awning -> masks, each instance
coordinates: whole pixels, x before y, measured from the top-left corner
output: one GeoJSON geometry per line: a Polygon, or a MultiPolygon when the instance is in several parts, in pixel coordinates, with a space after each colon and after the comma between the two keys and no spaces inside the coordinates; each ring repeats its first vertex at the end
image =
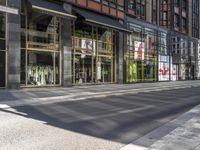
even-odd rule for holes
{"type": "Polygon", "coordinates": [[[73,9],[75,12],[76,13],[85,19],[85,21],[87,21],[93,23],[99,24],[105,26],[117,29],[118,30],[120,30],[128,32],[132,32],[132,31],[127,29],[127,27],[119,23],[119,21],[115,19],[95,13],[88,12],[87,10],[77,9],[79,8],[73,8],[73,9]]]}
{"type": "Polygon", "coordinates": [[[64,16],[75,18],[77,17],[73,15],[72,15],[65,11],[62,5],[60,5],[53,3],[41,0],[29,0],[31,4],[33,9],[38,9],[36,10],[44,11],[52,13],[59,15],[64,16]]]}

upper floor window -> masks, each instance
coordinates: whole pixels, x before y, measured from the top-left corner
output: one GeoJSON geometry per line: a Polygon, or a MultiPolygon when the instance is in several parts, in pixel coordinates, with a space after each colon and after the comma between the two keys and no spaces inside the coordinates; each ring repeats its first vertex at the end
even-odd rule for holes
{"type": "Polygon", "coordinates": [[[168,16],[167,18],[167,12],[165,10],[163,13],[163,25],[166,26],[167,26],[167,20],[168,16]]]}
{"type": "Polygon", "coordinates": [[[141,15],[142,17],[145,16],[145,7],[142,3],[141,5],[141,15]]]}
{"type": "Polygon", "coordinates": [[[187,30],[187,23],[186,18],[182,18],[182,26],[184,30],[187,30]]]}
{"type": "Polygon", "coordinates": [[[174,25],[175,27],[179,27],[179,15],[175,14],[174,17],[174,25]]]}
{"type": "Polygon", "coordinates": [[[144,5],[140,3],[136,3],[136,15],[140,17],[144,17],[145,15],[145,6],[144,5]]]}
{"type": "Polygon", "coordinates": [[[152,21],[155,25],[157,22],[157,12],[158,11],[154,10],[151,12],[153,13],[152,17],[152,21]]]}
{"type": "Polygon", "coordinates": [[[138,3],[136,5],[136,15],[141,16],[141,5],[142,4],[138,3]]]}
{"type": "Polygon", "coordinates": [[[174,0],[174,5],[179,6],[179,0],[174,0]]]}
{"type": "Polygon", "coordinates": [[[183,10],[187,11],[186,10],[187,4],[186,5],[186,0],[183,0],[182,2],[182,6],[183,10]]]}
{"type": "Polygon", "coordinates": [[[197,0],[193,0],[193,5],[196,5],[197,4],[197,0]]]}
{"type": "Polygon", "coordinates": [[[130,14],[135,15],[139,18],[140,18],[144,19],[145,15],[145,4],[146,4],[144,0],[129,0],[128,3],[128,9],[133,12],[130,14]]]}
{"type": "Polygon", "coordinates": [[[122,6],[124,6],[124,0],[118,0],[117,3],[122,6]]]}
{"type": "Polygon", "coordinates": [[[136,4],[135,6],[135,0],[129,0],[128,7],[130,9],[135,9],[136,4]]]}
{"type": "Polygon", "coordinates": [[[163,4],[167,4],[168,2],[168,0],[163,0],[163,4]]]}
{"type": "MultiPolygon", "coordinates": [[[[103,4],[110,5],[108,6],[115,7],[117,4],[118,8],[121,7],[123,8],[120,8],[124,10],[124,0],[103,0],[103,4]]],[[[101,2],[101,0],[99,0],[97,1],[101,2]]]]}

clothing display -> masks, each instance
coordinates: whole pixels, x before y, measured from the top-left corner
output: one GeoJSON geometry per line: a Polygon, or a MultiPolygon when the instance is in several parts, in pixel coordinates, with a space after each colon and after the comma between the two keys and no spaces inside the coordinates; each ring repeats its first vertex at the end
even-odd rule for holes
{"type": "Polygon", "coordinates": [[[91,82],[92,78],[91,80],[92,73],[91,75],[91,67],[84,67],[84,73],[83,70],[78,67],[77,67],[75,71],[75,77],[76,83],[79,83],[80,84],[84,82],[84,83],[88,83],[91,82]]]}
{"type": "MultiPolygon", "coordinates": [[[[35,85],[41,85],[54,84],[54,73],[53,66],[45,65],[47,66],[43,65],[28,65],[28,84],[35,85]]],[[[58,74],[58,67],[56,67],[56,74],[58,74]]]]}
{"type": "Polygon", "coordinates": [[[137,63],[131,62],[130,64],[127,64],[126,68],[127,66],[126,72],[127,70],[126,74],[127,82],[131,83],[132,82],[137,82],[137,63]]]}

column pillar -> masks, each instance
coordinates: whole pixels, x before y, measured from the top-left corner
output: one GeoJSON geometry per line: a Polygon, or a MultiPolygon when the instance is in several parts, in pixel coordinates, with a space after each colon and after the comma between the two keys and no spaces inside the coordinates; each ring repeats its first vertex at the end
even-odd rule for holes
{"type": "Polygon", "coordinates": [[[124,48],[125,50],[124,44],[125,46],[124,42],[125,42],[124,38],[125,34],[124,33],[120,31],[118,34],[117,40],[115,41],[117,41],[116,46],[117,44],[117,83],[119,84],[123,84],[125,80],[125,71],[124,67],[125,69],[124,65],[125,67],[124,63],[125,65],[124,56],[124,48]]]}
{"type": "Polygon", "coordinates": [[[7,46],[8,50],[7,61],[7,87],[11,89],[16,89],[20,87],[20,56],[21,44],[20,46],[21,38],[21,30],[20,23],[21,25],[20,16],[21,0],[9,0],[7,1],[8,7],[10,7],[15,8],[19,10],[17,16],[16,14],[8,13],[7,16],[8,20],[7,21],[7,46]]]}
{"type": "Polygon", "coordinates": [[[66,87],[72,86],[72,36],[71,19],[69,18],[62,18],[61,25],[61,39],[62,57],[62,84],[65,88],[66,87]]]}

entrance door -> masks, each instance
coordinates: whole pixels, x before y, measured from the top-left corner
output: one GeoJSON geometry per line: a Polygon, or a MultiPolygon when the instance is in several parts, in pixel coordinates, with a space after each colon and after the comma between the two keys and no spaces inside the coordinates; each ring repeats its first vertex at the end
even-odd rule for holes
{"type": "Polygon", "coordinates": [[[93,74],[92,76],[93,71],[92,71],[93,69],[92,56],[88,55],[84,55],[84,57],[80,55],[76,55],[75,60],[75,83],[77,84],[88,83],[92,83],[93,81],[93,74]]]}
{"type": "Polygon", "coordinates": [[[5,59],[5,51],[0,51],[0,87],[5,87],[5,64],[6,66],[5,59]]]}

